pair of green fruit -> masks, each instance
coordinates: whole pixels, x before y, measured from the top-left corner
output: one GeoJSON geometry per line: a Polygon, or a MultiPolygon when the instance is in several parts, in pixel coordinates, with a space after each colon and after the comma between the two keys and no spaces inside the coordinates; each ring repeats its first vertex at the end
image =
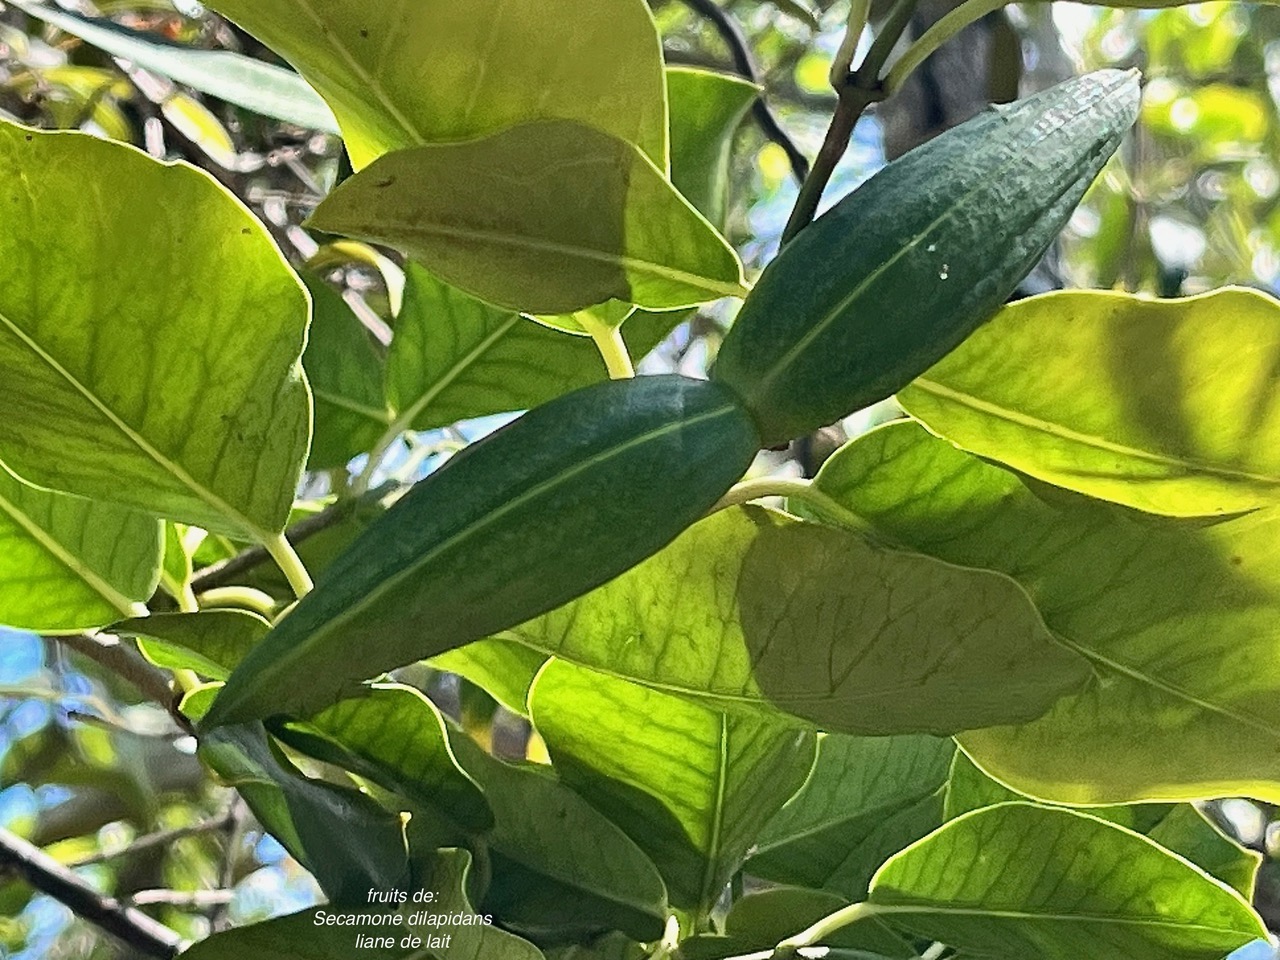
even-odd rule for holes
{"type": "Polygon", "coordinates": [[[764,271],[721,349],[710,382],[669,375],[603,383],[546,403],[472,447],[419,485],[368,529],[320,578],[316,587],[238,667],[204,720],[205,728],[286,713],[306,715],[350,693],[366,678],[513,627],[601,585],[661,549],[706,512],[743,474],[761,446],[783,443],[894,394],[952,350],[1000,307],[1053,240],[1137,116],[1140,89],[1134,72],[1098,71],[974,119],[894,162],[808,227],[764,271]]]}

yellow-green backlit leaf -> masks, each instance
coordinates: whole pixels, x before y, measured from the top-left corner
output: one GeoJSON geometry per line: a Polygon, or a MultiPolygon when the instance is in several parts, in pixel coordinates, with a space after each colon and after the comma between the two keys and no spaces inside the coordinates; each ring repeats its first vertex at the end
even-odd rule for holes
{"type": "Polygon", "coordinates": [[[533,314],[565,314],[612,299],[654,309],[675,308],[746,293],[740,261],[728,243],[671,185],[660,169],[634,145],[576,122],[547,121],[524,124],[483,139],[417,147],[388,154],[343,183],[318,208],[309,223],[316,228],[402,249],[444,280],[488,302],[533,314]]]}
{"type": "Polygon", "coordinates": [[[1182,300],[1149,300],[1118,293],[1087,291],[1054,293],[1012,304],[898,396],[905,407],[932,430],[963,448],[1059,486],[1154,513],[1182,516],[1232,513],[1280,502],[1280,303],[1262,293],[1243,289],[1228,289],[1182,300]]]}

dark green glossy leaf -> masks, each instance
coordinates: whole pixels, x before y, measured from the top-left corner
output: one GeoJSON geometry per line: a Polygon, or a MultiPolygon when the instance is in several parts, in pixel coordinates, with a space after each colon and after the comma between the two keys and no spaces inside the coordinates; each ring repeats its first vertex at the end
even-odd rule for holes
{"type": "Polygon", "coordinates": [[[336,291],[319,277],[306,272],[303,278],[312,295],[313,317],[303,363],[314,397],[314,435],[307,465],[312,471],[344,467],[354,456],[371,451],[389,426],[391,417],[383,397],[384,362],[381,349],[353,311],[336,291]]]}
{"type": "Polygon", "coordinates": [[[479,786],[458,766],[447,737],[444,719],[430,700],[413,688],[392,684],[379,684],[363,690],[361,696],[334,704],[310,719],[306,724],[291,725],[280,735],[286,742],[320,759],[348,768],[420,804],[436,807],[444,816],[470,830],[481,831],[490,828],[494,820],[479,786]],[[312,731],[329,740],[336,749],[316,750],[324,745],[307,735],[312,731]]]}
{"type": "Polygon", "coordinates": [[[530,702],[535,728],[543,735],[560,776],[622,828],[659,865],[673,905],[707,917],[765,823],[802,786],[813,764],[816,735],[771,718],[731,714],[553,659],[537,677],[530,702]]]}
{"type": "Polygon", "coordinates": [[[1006,307],[989,324],[900,393],[900,402],[933,431],[971,452],[1007,464],[1038,479],[1099,498],[1160,514],[1189,517],[1238,512],[1280,503],[1280,390],[1275,377],[1280,358],[1280,302],[1254,290],[1225,289],[1192,298],[1152,300],[1108,291],[1065,291],[1028,299],[1006,307]]]}
{"type": "Polygon", "coordinates": [[[742,474],[756,452],[757,439],[745,414],[720,387],[674,375],[599,384],[544,405],[475,445],[419,485],[380,518],[320,577],[316,586],[239,667],[205,721],[210,724],[283,713],[307,715],[337,700],[354,682],[498,632],[573,599],[657,551],[702,513],[742,474]],[[291,681],[300,670],[312,680],[305,685],[291,681]]]}
{"type": "Polygon", "coordinates": [[[1028,724],[971,731],[959,739],[983,769],[1029,796],[1066,803],[1099,804],[1241,795],[1280,800],[1280,765],[1274,745],[1280,736],[1280,663],[1276,656],[1280,597],[1280,515],[1266,510],[1229,520],[1174,520],[1131,511],[1027,480],[960,451],[914,424],[904,423],[876,430],[831,458],[818,477],[819,487],[874,524],[880,536],[957,564],[1008,571],[1027,588],[1054,633],[1092,662],[1095,678],[1079,693],[1061,700],[1044,718],[1028,724]]]}
{"type": "Polygon", "coordinates": [[[950,740],[924,736],[865,738],[828,734],[820,740],[816,765],[805,786],[769,823],[760,834],[747,869],[751,874],[783,883],[826,889],[850,901],[863,898],[873,873],[888,857],[942,825],[943,789],[947,783],[954,746],[950,740]]]}
{"type": "MultiPolygon", "coordinates": [[[[1235,843],[1211,824],[1201,812],[1190,803],[1175,804],[1135,804],[1087,808],[1087,813],[1145,835],[1167,849],[1182,856],[1238,891],[1248,900],[1252,899],[1261,859],[1260,855],[1235,843]]],[[[955,755],[946,791],[945,817],[949,820],[973,810],[1005,802],[1030,799],[988,777],[961,751],[955,755]]]]}
{"type": "Polygon", "coordinates": [[[1087,663],[1054,642],[1022,590],[1010,581],[874,545],[859,537],[755,507],[730,509],[704,520],[651,560],[581,599],[503,633],[543,653],[697,701],[716,710],[785,712],[828,730],[874,735],[913,732],[949,733],[999,722],[1002,716],[1038,717],[1065,692],[1079,689],[1087,675],[1087,663]]]}
{"type": "Polygon", "coordinates": [[[1077,960],[1082,956],[1124,957],[1128,960],[1215,960],[1266,933],[1261,921],[1238,894],[1143,837],[1079,812],[1012,802],[966,814],[890,860],[873,879],[867,912],[915,935],[969,949],[984,956],[1022,960],[1029,956],[1053,960],[1077,960]]]}
{"type": "MultiPolygon", "coordinates": [[[[585,337],[566,336],[514,312],[489,306],[435,279],[419,265],[407,264],[404,303],[397,320],[387,366],[387,400],[395,415],[395,430],[426,430],[477,417],[532,408],[561,395],[606,379],[606,369],[595,344],[585,337]]],[[[679,312],[653,313],[641,312],[630,317],[623,332],[635,358],[647,354],[685,316],[679,312]]]]}
{"type": "Polygon", "coordinates": [[[639,145],[665,170],[667,129],[660,40],[644,0],[558,0],[554,20],[571,26],[538,43],[548,29],[548,10],[543,0],[473,0],[461,5],[448,0],[417,2],[386,16],[363,0],[215,0],[209,6],[239,23],[289,60],[314,85],[336,113],[357,169],[387,151],[426,143],[468,140],[534,119],[573,119],[639,145]]]}
{"type": "Polygon", "coordinates": [[[671,121],[672,183],[714,225],[723,226],[729,186],[729,170],[734,134],[760,92],[755,84],[736,76],[683,67],[667,69],[667,81],[671,121]]]}
{"type": "Polygon", "coordinates": [[[52,25],[142,69],[157,73],[202,92],[268,117],[330,133],[338,133],[337,123],[327,105],[303,79],[291,71],[228,50],[208,50],[164,41],[157,34],[135,31],[105,18],[93,18],[27,0],[13,0],[13,5],[52,25]]]}
{"type": "Polygon", "coordinates": [[[340,185],[316,210],[309,223],[319,229],[398,247],[448,282],[491,303],[534,314],[563,314],[614,299],[653,309],[677,308],[746,293],[739,260],[727,242],[671,185],[662,171],[634,145],[586,126],[565,120],[524,124],[477,141],[421,146],[388,154],[340,185]]]}
{"type": "Polygon", "coordinates": [[[645,942],[661,938],[668,910],[665,886],[655,865],[622,830],[544,768],[503,763],[483,751],[464,734],[451,729],[451,742],[459,762],[483,789],[494,814],[495,826],[486,838],[491,848],[507,862],[507,878],[497,877],[488,903],[498,898],[495,908],[503,908],[507,919],[523,929],[545,927],[559,922],[574,928],[574,934],[602,933],[614,928],[645,942]]]}
{"type": "Polygon", "coordinates": [[[270,630],[270,623],[260,615],[246,611],[226,609],[211,609],[192,613],[166,613],[126,620],[111,626],[111,632],[138,638],[139,647],[147,658],[159,666],[177,670],[191,670],[214,680],[225,680],[244,657],[270,630]]]}
{"type": "Polygon", "coordinates": [[[123,616],[137,615],[145,611],[144,602],[153,595],[160,577],[162,543],[160,524],[146,515],[121,507],[39,489],[18,481],[0,465],[0,624],[53,634],[78,632],[103,626],[123,616]]]}
{"type": "Polygon", "coordinates": [[[369,888],[388,889],[403,886],[409,875],[403,830],[397,815],[384,810],[365,794],[304,777],[271,740],[260,723],[223,727],[201,737],[199,756],[227,784],[236,788],[265,828],[313,875],[332,902],[365,905],[369,888]]]}
{"type": "Polygon", "coordinates": [[[184,164],[163,164],[130,147],[80,134],[39,132],[0,121],[0,206],[7,226],[0,236],[0,456],[17,475],[43,486],[128,505],[149,513],[262,542],[284,528],[310,436],[310,400],[299,362],[308,322],[307,295],[263,225],[212,177],[184,164]]]}
{"type": "Polygon", "coordinates": [[[1054,239],[1135,118],[1140,100],[1137,75],[1110,70],[1074,79],[1009,107],[994,108],[940,136],[888,166],[800,234],[766,269],[723,345],[713,376],[741,395],[756,415],[767,444],[785,442],[895,393],[955,347],[997,310],[1054,239]]]}

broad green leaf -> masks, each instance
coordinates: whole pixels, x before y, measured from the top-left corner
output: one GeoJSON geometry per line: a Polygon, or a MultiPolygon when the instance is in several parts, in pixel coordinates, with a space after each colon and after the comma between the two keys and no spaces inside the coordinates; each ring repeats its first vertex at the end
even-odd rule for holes
{"type": "Polygon", "coordinates": [[[1063,692],[1079,689],[1088,671],[1085,662],[1053,641],[1023,592],[1005,577],[964,570],[926,558],[873,546],[862,538],[758,508],[736,508],[704,520],[651,560],[573,603],[503,633],[543,653],[697,701],[716,710],[785,712],[829,730],[875,735],[912,732],[948,733],[1001,722],[1001,716],[1040,716],[1063,692]]]}
{"type": "Polygon", "coordinates": [[[365,689],[362,696],[337,703],[309,719],[306,724],[292,726],[279,734],[286,742],[321,759],[350,769],[420,804],[437,807],[448,818],[470,830],[487,830],[494,821],[483,795],[473,779],[460,769],[449,743],[444,720],[432,702],[414,688],[392,684],[381,684],[365,689]],[[320,743],[308,731],[314,731],[333,743],[324,753],[312,749],[320,743]]]}
{"type": "MultiPolygon", "coordinates": [[[[351,960],[353,954],[367,960],[543,960],[543,955],[530,943],[492,926],[469,924],[427,926],[407,923],[422,908],[431,916],[475,915],[467,891],[472,863],[471,854],[462,850],[441,850],[436,857],[429,873],[417,879],[416,887],[437,893],[439,898],[432,906],[413,908],[412,904],[397,908],[407,922],[403,925],[317,925],[317,912],[340,916],[376,912],[368,906],[310,908],[306,911],[226,931],[200,941],[181,955],[188,960],[243,960],[252,956],[279,960],[351,960]],[[396,947],[354,948],[356,934],[372,937],[394,936],[396,947]],[[400,946],[407,938],[416,935],[425,946],[400,946]],[[450,937],[447,948],[438,944],[446,936],[450,937]]],[[[377,913],[394,912],[385,907],[377,913]]]]}
{"type": "Polygon", "coordinates": [[[942,794],[955,750],[951,740],[917,735],[863,739],[830,733],[819,740],[817,762],[805,787],[761,830],[747,868],[750,874],[783,883],[823,889],[839,894],[848,901],[862,898],[875,871],[894,853],[942,825],[942,794]]]}
{"type": "Polygon", "coordinates": [[[667,914],[667,893],[657,867],[627,834],[544,768],[503,763],[486,753],[463,733],[450,728],[450,741],[461,766],[480,784],[493,811],[495,826],[486,838],[501,873],[484,905],[500,913],[506,922],[525,927],[564,924],[580,935],[616,929],[645,942],[661,938],[667,914]]]}
{"type": "Polygon", "coordinates": [[[1085,290],[1055,293],[1015,303],[898,395],[904,407],[933,430],[962,448],[1059,486],[1154,513],[1187,516],[1239,512],[1280,502],[1280,392],[1274,375],[1280,360],[1280,302],[1253,290],[1227,289],[1186,300],[1148,300],[1120,293],[1085,290]]]}
{"type": "Polygon", "coordinates": [[[140,615],[159,582],[162,546],[160,525],[155,520],[129,509],[39,489],[18,481],[0,465],[0,624],[52,634],[71,633],[97,628],[126,616],[140,615]]]}
{"type": "Polygon", "coordinates": [[[722,346],[713,376],[739,393],[758,419],[766,444],[785,442],[893,394],[948,353],[994,313],[1043,254],[1136,117],[1140,97],[1137,74],[1108,70],[1074,79],[1007,107],[992,108],[895,161],[803,231],[765,270],[722,346]]]}
{"type": "Polygon", "coordinates": [[[319,277],[306,272],[303,278],[312,296],[314,311],[303,363],[314,397],[314,436],[308,460],[308,469],[319,470],[343,467],[356,455],[371,451],[388,428],[391,418],[383,394],[384,354],[356,315],[339,294],[319,277]]]}
{"type": "Polygon", "coordinates": [[[756,85],[739,77],[697,69],[678,67],[667,70],[671,124],[672,181],[682,194],[715,225],[723,227],[729,186],[729,167],[734,135],[742,120],[760,93],[756,85]]]}
{"type": "Polygon", "coordinates": [[[104,18],[93,18],[28,0],[11,0],[14,6],[112,55],[129,61],[140,68],[164,75],[177,82],[262,115],[330,133],[338,133],[337,123],[327,105],[303,79],[293,72],[230,51],[201,49],[168,42],[156,35],[133,30],[104,18]]]}
{"type": "MultiPolygon", "coordinates": [[[[487,924],[467,924],[448,928],[448,942],[434,950],[440,960],[542,960],[543,955],[534,945],[512,934],[487,924]]],[[[428,911],[438,916],[451,914],[469,916],[478,915],[469,896],[472,855],[466,850],[442,850],[435,857],[430,872],[417,879],[422,889],[440,891],[442,895],[439,905],[428,911]]],[[[410,922],[409,928],[426,940],[444,933],[437,925],[410,922]]]]}
{"type": "MultiPolygon", "coordinates": [[[[1167,849],[1182,856],[1238,891],[1248,900],[1252,900],[1261,856],[1236,844],[1220,831],[1192,804],[1134,804],[1088,808],[1084,812],[1145,835],[1167,849]]],[[[945,816],[948,821],[970,811],[1010,801],[1024,801],[1030,799],[989,778],[962,752],[956,751],[946,791],[945,816]]]]}
{"type": "Polygon", "coordinates": [[[667,122],[661,42],[644,0],[558,0],[553,19],[541,0],[420,0],[395,11],[371,10],[365,0],[215,0],[209,6],[232,19],[281,54],[307,78],[335,111],[357,170],[385,152],[423,144],[474,139],[523,122],[546,119],[576,120],[638,145],[660,167],[666,170],[667,122]]]}
{"type": "Polygon", "coordinates": [[[1280,801],[1280,662],[1275,655],[1280,634],[1280,516],[1271,510],[1219,522],[1164,519],[1091,500],[1028,480],[968,455],[911,423],[901,423],[875,431],[838,452],[819,474],[818,486],[873,523],[880,533],[910,547],[954,563],[1006,571],[1023,583],[1057,636],[1092,662],[1095,678],[1080,694],[1062,699],[1043,719],[1018,727],[1001,727],[962,734],[961,743],[984,770],[1025,794],[1058,802],[1096,804],[1244,795],[1280,801]]]}
{"type": "Polygon", "coordinates": [[[517,714],[527,716],[529,691],[537,674],[547,659],[546,655],[517,642],[495,638],[475,642],[449,651],[432,659],[431,666],[460,675],[483,689],[509,710],[517,714]]]}
{"type": "Polygon", "coordinates": [[[661,169],[632,144],[571,120],[527,123],[478,140],[421,146],[388,154],[344,182],[319,206],[308,223],[318,229],[397,247],[448,282],[491,303],[534,314],[565,314],[612,299],[658,310],[690,306],[728,296],[746,296],[741,264],[727,242],[672,186],[661,169]]]}
{"type": "Polygon", "coordinates": [[[199,722],[208,711],[217,695],[220,691],[223,684],[219,681],[199,685],[188,691],[183,695],[178,708],[180,712],[194,722],[199,722]]]}
{"type": "Polygon", "coordinates": [[[368,890],[396,888],[407,880],[408,865],[402,826],[397,815],[387,812],[362,793],[303,776],[271,740],[260,723],[224,727],[201,736],[199,756],[227,784],[239,792],[262,825],[313,875],[332,902],[366,904],[368,890]]]}
{"type": "Polygon", "coordinates": [[[1266,934],[1264,926],[1240,895],[1138,834],[1078,812],[1013,802],[965,814],[893,858],[875,875],[866,912],[913,934],[995,958],[1071,960],[1084,956],[1150,960],[1219,960],[1228,952],[1266,934]]]}
{"type": "Polygon", "coordinates": [[[1185,858],[1239,892],[1247,900],[1252,901],[1259,871],[1263,859],[1261,854],[1241,847],[1221,832],[1194,805],[1183,803],[1171,805],[1159,823],[1145,832],[1148,837],[1163,847],[1185,858]]]}
{"type": "Polygon", "coordinates": [[[115,502],[222,533],[263,541],[282,530],[310,439],[310,400],[299,362],[308,320],[307,295],[263,226],[210,176],[184,164],[161,164],[131,147],[75,133],[44,133],[0,122],[0,205],[6,209],[6,229],[0,236],[0,457],[16,474],[39,485],[115,502]]]}
{"type": "Polygon", "coordinates": [[[177,670],[192,670],[212,680],[225,680],[244,657],[270,630],[270,623],[260,615],[246,611],[227,609],[212,609],[190,613],[166,613],[126,620],[112,625],[110,632],[137,638],[140,649],[149,660],[159,666],[177,670]]]}
{"type": "MultiPolygon", "coordinates": [[[[491,307],[435,279],[422,267],[411,263],[406,266],[405,296],[388,358],[386,379],[387,401],[396,415],[394,430],[426,430],[477,417],[532,408],[571,391],[604,380],[608,374],[595,344],[586,338],[565,336],[512,311],[491,307]]],[[[678,313],[638,313],[627,322],[623,334],[636,358],[648,353],[684,316],[678,313]]]]}
{"type": "MultiPolygon", "coordinates": [[[[747,895],[736,901],[725,919],[726,934],[757,949],[770,948],[850,903],[847,899],[829,891],[783,886],[747,895]]],[[[874,956],[917,960],[918,954],[913,945],[878,919],[872,918],[843,927],[825,943],[829,946],[863,951],[874,956]]]]}
{"type": "Polygon", "coordinates": [[[771,718],[731,714],[553,659],[538,675],[531,698],[532,719],[547,745],[559,775],[630,835],[660,868],[672,904],[707,918],[766,821],[803,785],[814,761],[816,735],[771,718]]]}
{"type": "Polygon", "coordinates": [[[758,440],[743,411],[717,386],[673,375],[603,383],[545,404],[474,445],[425,480],[378,519],[318,578],[317,586],[240,665],[206,720],[208,724],[279,714],[308,715],[338,699],[354,682],[493,634],[568,602],[659,550],[699,516],[742,474],[756,453],[758,440]],[[304,685],[293,681],[300,671],[311,679],[304,685]]]}
{"type": "Polygon", "coordinates": [[[183,538],[186,527],[166,520],[163,525],[164,550],[160,585],[174,598],[182,597],[189,588],[193,573],[193,558],[183,538]]]}

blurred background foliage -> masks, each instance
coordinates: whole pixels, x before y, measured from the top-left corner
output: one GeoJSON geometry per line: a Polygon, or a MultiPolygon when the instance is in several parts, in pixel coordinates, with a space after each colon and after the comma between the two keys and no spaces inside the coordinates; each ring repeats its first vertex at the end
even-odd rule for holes
{"type": "MultiPolygon", "coordinates": [[[[1088,196],[1055,250],[1023,287],[1026,294],[1066,286],[1116,288],[1162,296],[1192,294],[1225,284],[1280,288],[1280,6],[1214,2],[1162,10],[1120,10],[1066,3],[1011,6],[968,29],[916,74],[900,94],[863,119],[827,198],[839,198],[895,156],[995,101],[1010,100],[1088,68],[1140,66],[1147,79],[1138,130],[1088,196]]],[[[319,895],[312,881],[252,820],[231,792],[212,784],[193,758],[194,745],[159,708],[138,702],[134,691],[61,645],[0,628],[0,825],[45,848],[105,893],[133,901],[189,938],[304,907],[319,895]]],[[[116,57],[0,0],[0,116],[45,128],[78,129],[136,144],[157,157],[181,158],[202,167],[240,196],[268,224],[289,257],[328,276],[376,339],[384,338],[397,292],[397,266],[356,244],[330,244],[299,225],[347,168],[337,137],[253,114],[116,57]]],[[[800,152],[813,156],[835,102],[826,78],[849,10],[846,0],[726,0],[720,6],[747,36],[767,102],[800,152]]],[[[733,154],[728,234],[755,271],[772,256],[798,186],[786,145],[748,117],[733,154]]],[[[55,903],[0,873],[0,958],[97,960],[129,955],[55,903]]],[[[252,38],[188,0],[106,0],[67,6],[159,42],[279,61],[252,38]]],[[[722,32],[706,15],[709,1],[653,0],[670,62],[745,72],[722,32]]],[[[1269,855],[1259,885],[1259,907],[1273,928],[1280,928],[1280,832],[1273,810],[1245,801],[1224,801],[1208,811],[1244,843],[1269,855]]],[[[475,737],[496,751],[539,754],[519,721],[466,681],[447,676],[435,678],[436,690],[475,737]]],[[[723,305],[688,321],[644,362],[648,369],[704,370],[730,317],[723,305]]],[[[811,473],[840,437],[819,435],[775,455],[768,469],[811,473]]],[[[462,437],[446,432],[406,451],[406,470],[420,474],[440,460],[430,452],[455,447],[462,437]]],[[[925,0],[912,27],[916,36],[952,4],[925,0]]],[[[854,434],[888,415],[882,408],[855,415],[843,427],[854,434]]],[[[346,477],[311,477],[310,491],[321,494],[346,477]]],[[[206,540],[206,560],[232,549],[206,540]]]]}

